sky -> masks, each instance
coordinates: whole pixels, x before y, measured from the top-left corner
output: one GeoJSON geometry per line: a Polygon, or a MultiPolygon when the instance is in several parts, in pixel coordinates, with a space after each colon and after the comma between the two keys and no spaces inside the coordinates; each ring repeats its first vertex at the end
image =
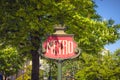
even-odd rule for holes
{"type": "MultiPolygon", "coordinates": [[[[96,3],[98,7],[96,9],[98,14],[101,15],[104,20],[113,19],[115,22],[115,24],[120,24],[120,0],[94,0],[96,3]]],[[[105,48],[109,50],[111,51],[109,52],[114,52],[115,50],[120,48],[120,40],[117,41],[113,44],[111,44],[105,45],[105,48]]]]}

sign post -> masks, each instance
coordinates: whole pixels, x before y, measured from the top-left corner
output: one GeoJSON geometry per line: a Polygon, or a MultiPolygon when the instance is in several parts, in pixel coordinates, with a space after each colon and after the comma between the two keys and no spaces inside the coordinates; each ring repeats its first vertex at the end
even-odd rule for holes
{"type": "Polygon", "coordinates": [[[76,42],[75,42],[73,37],[75,36],[72,34],[68,34],[64,32],[65,28],[65,27],[60,26],[62,25],[57,25],[55,28],[55,33],[47,37],[46,41],[43,43],[43,52],[42,56],[46,57],[46,58],[58,60],[58,79],[56,80],[62,80],[62,61],[66,59],[71,59],[76,57],[79,56],[80,52],[80,49],[78,47],[76,42]]]}
{"type": "Polygon", "coordinates": [[[57,80],[62,80],[62,60],[58,60],[58,75],[57,80]]]}

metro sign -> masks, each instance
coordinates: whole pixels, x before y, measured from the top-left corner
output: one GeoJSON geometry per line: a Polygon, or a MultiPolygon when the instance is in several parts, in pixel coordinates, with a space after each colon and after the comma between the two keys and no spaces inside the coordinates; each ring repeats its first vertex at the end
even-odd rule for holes
{"type": "Polygon", "coordinates": [[[43,48],[45,49],[44,56],[48,58],[55,59],[66,59],[71,58],[77,55],[75,52],[75,50],[77,47],[77,43],[74,41],[73,36],[74,35],[70,35],[68,34],[66,35],[55,35],[49,36],[45,42],[43,44],[43,48]]]}

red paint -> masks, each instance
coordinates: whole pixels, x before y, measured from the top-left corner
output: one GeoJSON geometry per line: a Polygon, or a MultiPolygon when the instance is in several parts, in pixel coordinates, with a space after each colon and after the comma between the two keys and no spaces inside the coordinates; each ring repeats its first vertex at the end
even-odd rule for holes
{"type": "Polygon", "coordinates": [[[56,59],[65,59],[70,58],[76,55],[74,51],[77,46],[76,41],[75,43],[72,36],[49,36],[45,42],[43,44],[43,48],[45,48],[46,52],[45,51],[44,56],[49,58],[56,59]]]}

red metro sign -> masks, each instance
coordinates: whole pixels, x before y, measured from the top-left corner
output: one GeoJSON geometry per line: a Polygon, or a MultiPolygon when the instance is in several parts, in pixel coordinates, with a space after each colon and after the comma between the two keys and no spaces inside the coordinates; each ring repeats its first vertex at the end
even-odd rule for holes
{"type": "Polygon", "coordinates": [[[44,49],[46,50],[44,54],[45,57],[56,59],[65,59],[70,58],[76,55],[75,50],[77,47],[76,41],[75,43],[73,39],[71,36],[49,36],[45,42],[43,44],[44,49]]]}
{"type": "Polygon", "coordinates": [[[65,59],[77,57],[79,54],[77,53],[80,53],[78,47],[77,48],[77,43],[75,42],[73,38],[73,34],[67,34],[64,32],[64,28],[62,27],[58,27],[57,26],[56,31],[53,35],[49,36],[43,44],[43,51],[44,49],[43,53],[44,51],[43,55],[44,57],[52,59],[65,59]]]}

